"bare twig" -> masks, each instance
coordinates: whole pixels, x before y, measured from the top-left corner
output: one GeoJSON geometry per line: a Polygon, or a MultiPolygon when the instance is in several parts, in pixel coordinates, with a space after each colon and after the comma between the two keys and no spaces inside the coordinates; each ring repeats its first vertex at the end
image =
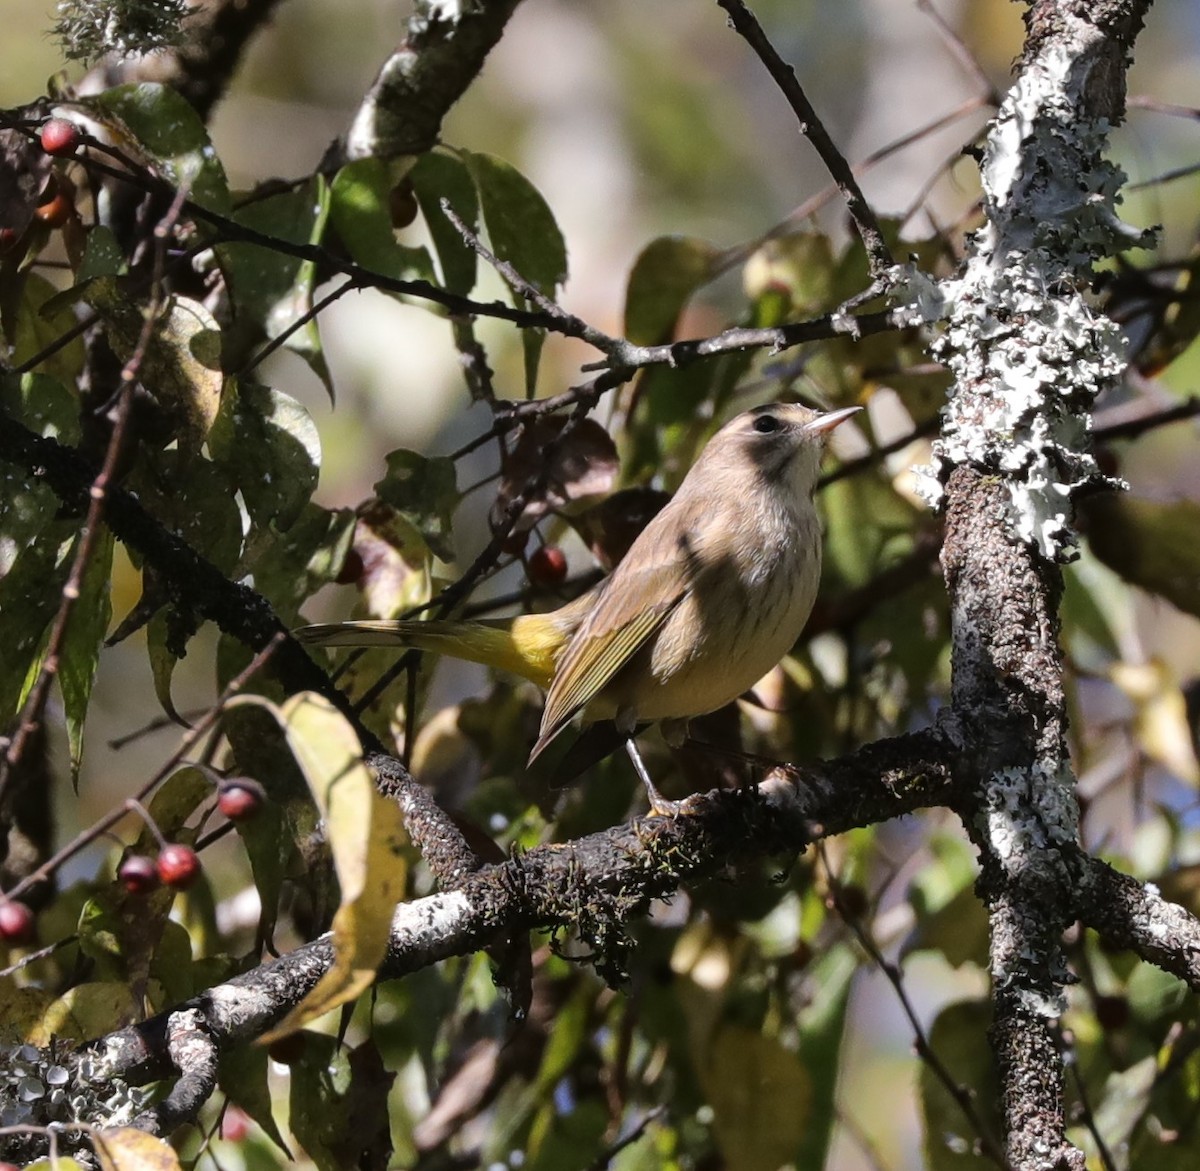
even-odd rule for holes
{"type": "Polygon", "coordinates": [[[716,0],[720,7],[726,11],[734,28],[757,54],[796,114],[802,132],[811,142],[845,197],[848,209],[866,249],[872,278],[882,279],[895,262],[885,241],[874,213],[862,192],[851,168],[828,134],[800,85],[793,70],[779,55],[754,16],[741,0],[716,0]]]}

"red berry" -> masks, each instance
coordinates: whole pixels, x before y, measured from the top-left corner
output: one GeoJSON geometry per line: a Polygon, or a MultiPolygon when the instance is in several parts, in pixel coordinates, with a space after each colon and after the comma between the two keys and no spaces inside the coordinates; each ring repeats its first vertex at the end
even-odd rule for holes
{"type": "Polygon", "coordinates": [[[200,875],[201,864],[194,850],[187,846],[179,844],[168,844],[159,853],[156,866],[159,877],[163,883],[177,890],[183,890],[192,886],[200,875]]]}
{"type": "Polygon", "coordinates": [[[16,901],[6,901],[0,904],[0,939],[11,945],[19,945],[31,941],[34,935],[35,917],[33,912],[26,904],[16,901]]]}
{"type": "Polygon", "coordinates": [[[249,1132],[251,1120],[248,1114],[237,1105],[229,1105],[222,1116],[221,1125],[221,1136],[224,1140],[237,1143],[243,1141],[249,1132]]]}
{"type": "Polygon", "coordinates": [[[273,1041],[268,1048],[268,1055],[271,1060],[279,1064],[291,1066],[300,1061],[304,1054],[306,1047],[306,1034],[302,1031],[297,1031],[273,1041]]]}
{"type": "Polygon", "coordinates": [[[335,579],[337,584],[357,584],[361,579],[365,568],[361,554],[352,547],[347,553],[340,570],[335,579]]]}
{"type": "Polygon", "coordinates": [[[231,821],[240,822],[256,815],[264,803],[266,796],[262,786],[248,778],[236,778],[221,782],[218,791],[218,807],[221,813],[231,821]]]}
{"type": "Polygon", "coordinates": [[[62,191],[58,191],[34,208],[34,217],[51,229],[61,228],[69,219],[74,210],[73,200],[62,191]]]}
{"type": "Polygon", "coordinates": [[[567,573],[567,563],[566,556],[558,546],[546,545],[535,550],[528,560],[527,569],[530,580],[536,584],[544,586],[556,585],[564,581],[567,573]]]}
{"type": "Polygon", "coordinates": [[[19,237],[18,231],[10,226],[0,227],[0,252],[6,251],[14,245],[19,237]]]}
{"type": "Polygon", "coordinates": [[[143,895],[155,889],[159,884],[159,875],[154,860],[144,855],[129,855],[121,864],[118,871],[118,877],[128,893],[132,895],[143,895]]]}
{"type": "Polygon", "coordinates": [[[58,118],[52,118],[41,126],[40,139],[42,149],[48,154],[61,157],[73,155],[80,144],[80,134],[78,126],[69,120],[58,118]]]}

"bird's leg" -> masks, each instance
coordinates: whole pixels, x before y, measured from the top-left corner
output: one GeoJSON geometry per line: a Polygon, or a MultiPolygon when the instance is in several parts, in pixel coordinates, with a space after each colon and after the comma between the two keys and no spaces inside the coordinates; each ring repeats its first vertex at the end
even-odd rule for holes
{"type": "Polygon", "coordinates": [[[669,800],[662,796],[652,781],[641,757],[632,734],[625,739],[625,747],[631,761],[647,793],[652,813],[659,816],[673,816],[681,813],[686,802],[669,800]]]}

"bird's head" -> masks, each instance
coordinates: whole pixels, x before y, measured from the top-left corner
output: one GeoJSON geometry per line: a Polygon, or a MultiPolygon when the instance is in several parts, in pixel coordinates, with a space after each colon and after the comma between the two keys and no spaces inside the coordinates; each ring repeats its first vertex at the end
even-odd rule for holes
{"type": "Polygon", "coordinates": [[[774,403],[757,407],[734,418],[712,437],[696,465],[696,471],[705,465],[708,476],[715,472],[724,476],[743,477],[742,482],[747,490],[755,484],[786,485],[789,494],[808,497],[816,487],[822,455],[829,435],[835,428],[863,408],[851,407],[829,412],[818,411],[798,404],[774,403]]]}

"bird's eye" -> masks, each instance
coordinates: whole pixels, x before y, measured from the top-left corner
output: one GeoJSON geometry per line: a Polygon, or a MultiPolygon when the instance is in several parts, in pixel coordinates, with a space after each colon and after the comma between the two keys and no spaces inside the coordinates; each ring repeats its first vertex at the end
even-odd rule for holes
{"type": "Polygon", "coordinates": [[[756,432],[762,434],[768,434],[776,432],[780,429],[781,425],[778,418],[770,414],[766,414],[757,417],[753,423],[753,427],[756,432]]]}

